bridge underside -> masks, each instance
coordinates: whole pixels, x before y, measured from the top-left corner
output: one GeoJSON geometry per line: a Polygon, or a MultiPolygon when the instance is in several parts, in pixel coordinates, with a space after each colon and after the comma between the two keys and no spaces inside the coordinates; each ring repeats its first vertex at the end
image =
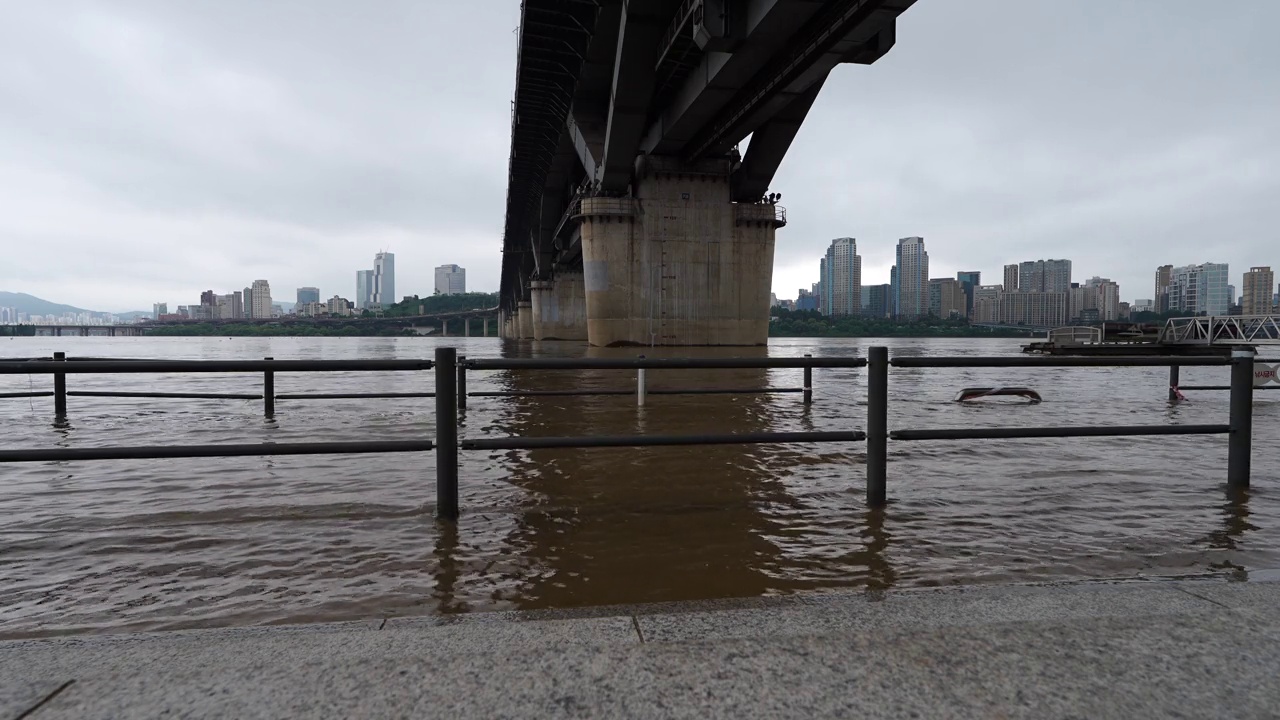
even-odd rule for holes
{"type": "Polygon", "coordinates": [[[775,234],[786,222],[785,212],[769,191],[774,175],[830,72],[840,63],[872,64],[893,46],[896,18],[915,0],[525,0],[523,10],[512,133],[502,279],[502,333],[512,338],[588,340],[593,345],[750,345],[766,343],[775,234]],[[745,155],[737,148],[749,137],[745,155]]]}

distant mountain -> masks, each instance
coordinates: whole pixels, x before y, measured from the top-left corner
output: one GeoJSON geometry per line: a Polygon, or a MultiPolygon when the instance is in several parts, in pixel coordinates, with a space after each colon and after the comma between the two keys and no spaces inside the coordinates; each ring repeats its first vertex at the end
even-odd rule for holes
{"type": "Polygon", "coordinates": [[[0,291],[0,307],[13,307],[20,313],[44,315],[60,315],[67,313],[91,312],[84,309],[69,305],[51,302],[25,293],[16,293],[0,291]]]}

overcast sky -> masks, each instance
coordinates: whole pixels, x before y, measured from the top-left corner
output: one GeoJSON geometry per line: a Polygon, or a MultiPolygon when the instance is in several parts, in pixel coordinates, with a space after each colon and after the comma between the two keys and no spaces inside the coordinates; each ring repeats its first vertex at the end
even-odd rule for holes
{"type": "MultiPolygon", "coordinates": [[[[290,300],[301,284],[352,297],[356,270],[369,267],[379,248],[396,252],[398,294],[431,293],[433,266],[453,262],[467,267],[469,289],[495,290],[498,282],[519,4],[517,0],[327,0],[125,0],[85,2],[0,0],[0,288],[100,310],[148,309],[152,302],[196,303],[201,289],[228,291],[268,278],[277,298],[290,300]]],[[[784,299],[816,280],[818,259],[832,237],[855,236],[863,259],[863,283],[886,282],[897,237],[924,235],[935,278],[974,268],[995,283],[1004,263],[1048,257],[1073,259],[1076,281],[1100,274],[1119,281],[1123,300],[1152,297],[1153,269],[1161,263],[1229,262],[1235,284],[1249,264],[1280,266],[1280,50],[1271,37],[1280,23],[1280,1],[1233,1],[1210,9],[1200,0],[921,0],[899,20],[897,46],[874,66],[841,65],[825,87],[774,183],[792,222],[778,236],[774,289],[784,299]]]]}

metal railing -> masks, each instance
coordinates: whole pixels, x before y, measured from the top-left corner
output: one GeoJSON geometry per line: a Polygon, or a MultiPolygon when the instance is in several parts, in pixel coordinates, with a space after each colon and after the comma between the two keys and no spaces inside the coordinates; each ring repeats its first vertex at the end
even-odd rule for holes
{"type": "MultiPolygon", "coordinates": [[[[413,360],[111,361],[92,359],[69,362],[65,359],[0,362],[0,374],[53,374],[54,393],[7,394],[11,396],[55,396],[57,417],[66,416],[67,373],[264,372],[263,400],[269,415],[274,409],[274,391],[275,372],[434,370],[435,388],[433,393],[308,393],[293,398],[434,397],[436,424],[434,440],[352,442],[12,450],[0,451],[0,462],[363,453],[436,451],[437,516],[454,521],[459,515],[459,455],[460,451],[619,447],[651,447],[729,444],[774,444],[866,441],[866,502],[874,508],[887,503],[888,441],[958,440],[1228,434],[1228,484],[1246,488],[1250,481],[1254,351],[1238,347],[1231,356],[1129,357],[890,357],[886,347],[870,347],[868,357],[738,358],[478,359],[458,358],[455,348],[437,347],[434,360],[413,360]],[[868,367],[866,429],[679,435],[654,434],[611,436],[459,438],[459,413],[465,408],[467,376],[470,372],[500,371],[637,370],[637,404],[644,405],[646,371],[657,369],[804,369],[804,403],[812,402],[812,368],[855,368],[868,367]],[[1229,422],[1220,424],[912,429],[888,428],[889,368],[1022,368],[1231,366],[1229,422]]],[[[236,394],[158,393],[93,393],[97,396],[128,397],[228,397],[236,394]]]]}
{"type": "MultiPolygon", "coordinates": [[[[859,357],[801,358],[603,358],[590,359],[550,358],[474,359],[458,358],[455,348],[437,348],[435,357],[437,405],[437,514],[445,519],[458,518],[458,451],[615,447],[649,447],[732,444],[777,444],[833,442],[862,442],[867,436],[861,431],[759,432],[751,433],[680,435],[649,434],[620,436],[516,437],[459,440],[457,436],[458,411],[465,407],[467,373],[471,371],[556,370],[637,370],[637,404],[643,406],[647,392],[645,371],[652,369],[765,369],[800,368],[804,370],[804,403],[812,402],[812,368],[864,368],[868,360],[859,357]]],[[[707,390],[673,391],[669,394],[711,392],[707,390]]]]}
{"type": "Polygon", "coordinates": [[[1253,365],[1254,352],[1251,348],[1235,350],[1230,359],[1219,356],[1195,357],[974,357],[901,357],[890,360],[885,347],[871,347],[869,361],[867,500],[870,505],[883,505],[886,498],[886,440],[900,441],[1048,438],[1209,434],[1229,434],[1228,484],[1246,488],[1249,483],[1252,415],[1253,365]],[[1158,366],[1231,366],[1231,392],[1229,422],[1224,424],[1195,425],[1021,427],[881,430],[887,426],[887,385],[889,365],[906,368],[1027,368],[1158,366]]]}
{"type": "MultiPolygon", "coordinates": [[[[316,393],[276,394],[274,388],[275,372],[416,371],[432,369],[431,360],[273,360],[111,360],[99,358],[70,359],[58,351],[52,358],[0,361],[0,374],[53,375],[53,392],[0,393],[0,397],[53,397],[55,422],[65,421],[68,415],[67,397],[89,397],[200,399],[262,399],[265,417],[275,415],[275,400],[398,397],[433,397],[435,393],[316,393]],[[246,373],[261,372],[263,376],[263,393],[193,393],[114,391],[68,391],[66,375],[93,374],[220,373],[246,373]]],[[[433,450],[434,442],[425,439],[405,441],[368,441],[150,446],[0,450],[0,463],[9,462],[258,456],[414,452],[433,450]]]]}

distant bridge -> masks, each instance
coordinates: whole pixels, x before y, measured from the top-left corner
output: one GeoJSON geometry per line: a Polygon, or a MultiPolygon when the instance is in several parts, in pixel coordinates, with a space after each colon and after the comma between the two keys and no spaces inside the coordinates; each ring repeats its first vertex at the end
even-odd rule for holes
{"type": "Polygon", "coordinates": [[[1009,330],[1024,331],[1030,333],[1046,333],[1054,329],[1046,326],[1016,325],[993,323],[971,323],[970,326],[991,329],[1009,330]]]}
{"type": "Polygon", "coordinates": [[[139,336],[144,334],[145,326],[136,324],[120,325],[61,325],[39,324],[19,324],[15,325],[0,325],[0,336],[17,336],[27,333],[46,336],[111,336],[139,336]]]}
{"type": "Polygon", "coordinates": [[[471,320],[482,319],[481,333],[487,336],[489,332],[489,320],[497,318],[497,307],[397,317],[317,317],[287,316],[278,318],[196,319],[153,321],[119,325],[60,325],[40,324],[0,325],[0,336],[15,336],[21,334],[33,334],[41,336],[78,336],[82,337],[101,336],[143,336],[151,329],[204,325],[222,326],[239,325],[299,327],[297,326],[350,326],[371,325],[420,329],[429,326],[439,326],[442,333],[447,334],[450,321],[461,321],[462,334],[470,334],[471,320]]]}

